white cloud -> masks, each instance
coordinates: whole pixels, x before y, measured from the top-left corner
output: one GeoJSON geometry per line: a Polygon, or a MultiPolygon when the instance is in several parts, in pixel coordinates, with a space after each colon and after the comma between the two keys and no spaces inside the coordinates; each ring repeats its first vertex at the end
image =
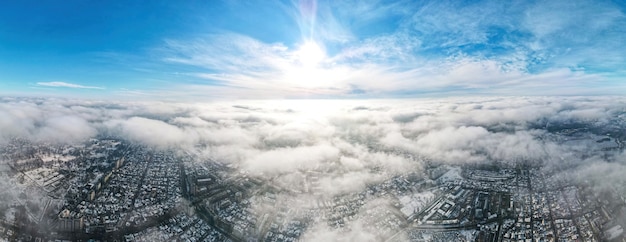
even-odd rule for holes
{"type": "Polygon", "coordinates": [[[168,147],[185,145],[197,140],[197,135],[185,131],[175,126],[169,124],[162,121],[140,117],[133,117],[126,120],[114,120],[108,121],[104,124],[114,130],[119,128],[121,133],[133,141],[138,142],[142,142],[149,145],[154,145],[160,147],[168,147]]]}
{"type": "MultiPolygon", "coordinates": [[[[280,194],[282,201],[314,201],[362,191],[370,185],[386,181],[394,177],[408,175],[424,176],[424,166],[440,163],[451,165],[459,164],[499,162],[506,165],[522,161],[543,162],[547,171],[556,171],[576,182],[586,182],[600,189],[626,189],[621,173],[625,172],[622,153],[605,152],[599,147],[587,147],[596,143],[594,139],[587,142],[568,141],[563,135],[547,131],[558,125],[583,124],[603,132],[618,132],[623,128],[625,99],[617,97],[491,97],[487,98],[466,97],[462,98],[406,100],[302,100],[280,101],[226,101],[207,103],[104,102],[54,99],[0,99],[0,142],[6,142],[17,136],[36,142],[79,143],[99,134],[112,135],[129,141],[159,149],[181,149],[193,154],[201,161],[211,160],[227,164],[233,169],[232,176],[250,176],[295,193],[280,194]],[[311,185],[311,179],[315,179],[315,185],[311,185]]],[[[326,227],[324,223],[314,223],[303,238],[378,239],[375,233],[365,234],[350,231],[367,230],[369,225],[357,216],[353,222],[345,223],[351,229],[343,232],[326,227]]],[[[291,206],[315,206],[306,203],[291,206]]]]}
{"type": "Polygon", "coordinates": [[[324,162],[331,162],[339,158],[339,151],[337,148],[327,145],[317,145],[315,146],[304,146],[292,148],[281,148],[262,152],[244,161],[244,169],[250,172],[255,173],[275,174],[276,173],[287,173],[299,170],[313,170],[322,167],[324,162]]]}
{"type": "Polygon", "coordinates": [[[313,1],[304,1],[289,7],[282,6],[299,25],[303,38],[290,43],[278,42],[265,42],[243,34],[224,33],[185,39],[168,39],[159,54],[165,62],[200,67],[196,72],[183,74],[206,81],[179,85],[170,91],[203,97],[207,91],[223,98],[346,97],[358,96],[379,97],[420,94],[471,94],[475,93],[497,95],[588,95],[624,92],[624,85],[618,85],[610,79],[611,70],[619,70],[626,59],[618,51],[625,39],[609,29],[621,30],[626,22],[625,14],[609,2],[569,1],[503,3],[495,1],[481,1],[471,4],[435,1],[420,3],[387,3],[375,1],[366,3],[347,1],[320,3],[313,1]],[[326,57],[317,66],[301,66],[298,59],[299,48],[305,41],[314,41],[325,50],[326,57]],[[371,24],[381,23],[398,22],[391,28],[368,34],[361,33],[371,24]]]}
{"type": "Polygon", "coordinates": [[[64,82],[54,81],[56,82],[37,82],[36,84],[40,86],[51,87],[64,87],[69,88],[88,89],[105,89],[102,87],[92,86],[88,86],[70,83],[64,82]]]}
{"type": "Polygon", "coordinates": [[[464,55],[441,59],[415,56],[413,52],[419,47],[419,40],[404,34],[395,34],[368,39],[362,44],[353,44],[324,60],[318,66],[310,67],[301,66],[296,57],[298,50],[279,44],[268,44],[240,35],[231,34],[224,36],[216,36],[188,41],[168,41],[169,54],[174,56],[164,59],[167,61],[206,68],[207,72],[189,74],[195,77],[220,82],[221,86],[196,84],[189,86],[178,86],[178,91],[185,91],[186,95],[193,94],[200,96],[205,92],[218,93],[227,97],[250,98],[321,96],[342,96],[351,95],[355,90],[370,95],[388,95],[399,92],[449,92],[457,89],[496,94],[571,94],[598,93],[603,91],[601,83],[606,79],[601,75],[587,73],[583,70],[572,70],[568,68],[547,69],[537,73],[532,73],[527,70],[529,64],[526,59],[516,59],[515,55],[493,59],[464,55]]]}
{"type": "Polygon", "coordinates": [[[36,135],[43,141],[59,141],[71,143],[83,142],[89,138],[96,136],[97,130],[85,120],[76,116],[59,116],[57,117],[52,117],[46,120],[42,127],[39,128],[36,135]]]}

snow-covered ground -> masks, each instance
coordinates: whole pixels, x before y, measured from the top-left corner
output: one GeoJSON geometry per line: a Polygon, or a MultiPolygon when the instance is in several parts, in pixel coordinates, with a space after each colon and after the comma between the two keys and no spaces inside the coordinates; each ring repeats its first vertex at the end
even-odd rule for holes
{"type": "Polygon", "coordinates": [[[41,158],[43,162],[58,161],[69,161],[74,159],[77,157],[70,155],[51,154],[43,154],[39,156],[41,158]]]}
{"type": "Polygon", "coordinates": [[[463,180],[463,178],[461,175],[462,170],[461,167],[450,167],[450,168],[447,172],[437,179],[438,182],[442,183],[446,183],[458,181],[463,180]]]}
{"type": "Polygon", "coordinates": [[[25,181],[27,185],[35,185],[42,186],[48,185],[57,180],[61,180],[64,176],[60,174],[53,169],[42,167],[39,168],[24,172],[24,174],[30,179],[26,179],[25,181]],[[34,181],[34,184],[30,183],[34,181]]]}
{"type": "Polygon", "coordinates": [[[414,212],[418,212],[424,210],[435,198],[436,196],[431,190],[402,196],[398,198],[402,205],[401,212],[407,217],[411,216],[414,212]]]}

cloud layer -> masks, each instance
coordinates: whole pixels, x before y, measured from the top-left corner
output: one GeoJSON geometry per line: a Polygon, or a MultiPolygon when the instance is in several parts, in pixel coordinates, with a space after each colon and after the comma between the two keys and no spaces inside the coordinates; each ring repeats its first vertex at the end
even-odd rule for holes
{"type": "Polygon", "coordinates": [[[219,162],[231,163],[252,174],[279,175],[299,171],[324,171],[331,168],[347,172],[368,172],[372,168],[380,168],[392,174],[421,167],[425,160],[455,164],[471,162],[535,160],[546,161],[574,152],[573,148],[562,144],[550,128],[558,125],[581,124],[596,128],[622,121],[624,100],[612,98],[567,97],[555,98],[541,97],[521,98],[470,98],[448,99],[345,101],[319,100],[302,101],[218,102],[201,104],[151,103],[118,103],[78,101],[55,99],[26,99],[4,98],[0,104],[1,140],[5,142],[14,137],[26,138],[36,142],[80,142],[100,134],[117,136],[127,140],[161,148],[183,148],[197,152],[219,162]]]}
{"type": "MultiPolygon", "coordinates": [[[[98,102],[55,99],[31,99],[3,98],[0,104],[0,145],[16,137],[47,143],[79,143],[98,135],[112,136],[159,149],[180,149],[195,155],[199,162],[209,160],[226,164],[235,169],[232,176],[252,176],[291,193],[280,194],[282,201],[311,201],[363,191],[368,185],[381,183],[398,176],[410,175],[424,177],[426,167],[434,165],[494,164],[514,165],[521,162],[543,163],[545,171],[572,182],[583,182],[599,189],[626,191],[626,182],[621,174],[626,171],[623,150],[605,150],[597,140],[608,136],[624,140],[624,124],[626,120],[625,99],[612,97],[518,97],[514,98],[474,98],[399,100],[317,100],[216,102],[212,103],[98,102]]],[[[359,238],[368,234],[345,233],[327,228],[322,224],[316,224],[309,231],[327,231],[319,235],[343,238],[359,238]]],[[[350,224],[354,231],[364,230],[362,221],[358,220],[350,224]]],[[[386,204],[390,202],[384,199],[375,203],[386,204]]],[[[310,233],[305,238],[319,238],[310,233]]]]}

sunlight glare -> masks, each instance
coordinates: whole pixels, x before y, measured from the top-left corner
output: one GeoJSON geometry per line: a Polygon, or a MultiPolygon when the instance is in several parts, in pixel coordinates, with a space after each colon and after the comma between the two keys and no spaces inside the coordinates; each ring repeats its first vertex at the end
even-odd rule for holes
{"type": "Polygon", "coordinates": [[[296,54],[300,63],[306,67],[310,67],[315,66],[321,62],[325,57],[325,53],[323,49],[316,43],[312,41],[307,41],[297,50],[296,54]]]}

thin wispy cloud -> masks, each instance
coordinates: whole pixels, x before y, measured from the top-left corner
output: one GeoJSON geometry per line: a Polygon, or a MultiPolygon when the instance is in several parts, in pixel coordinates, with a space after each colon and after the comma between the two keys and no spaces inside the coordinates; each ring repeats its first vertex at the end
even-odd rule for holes
{"type": "MultiPolygon", "coordinates": [[[[626,55],[620,52],[626,42],[626,8],[623,2],[581,0],[540,2],[518,1],[403,1],[301,0],[269,3],[233,1],[205,3],[168,3],[152,6],[158,12],[176,17],[171,21],[140,16],[126,16],[125,12],[136,12],[133,6],[123,6],[130,11],[118,11],[114,5],[92,10],[102,14],[112,12],[134,20],[102,23],[110,29],[126,29],[129,23],[137,23],[133,28],[146,31],[120,31],[112,36],[97,38],[91,30],[73,29],[71,23],[58,30],[72,29],[83,36],[75,41],[66,38],[48,43],[51,47],[63,50],[47,59],[35,45],[23,47],[51,63],[28,63],[9,69],[9,80],[43,80],[36,73],[46,73],[46,80],[81,80],[80,84],[60,82],[42,82],[37,85],[72,88],[97,88],[107,86],[106,93],[117,96],[116,90],[135,90],[157,99],[167,96],[174,99],[189,97],[274,98],[295,97],[342,98],[399,97],[428,95],[441,96],[468,95],[535,95],[538,91],[545,95],[586,95],[626,93],[624,82],[626,55]],[[27,69],[38,70],[31,73],[17,71],[27,69]],[[82,53],[72,57],[62,53],[82,53]],[[133,32],[132,39],[123,33],[133,32]],[[112,40],[104,43],[93,39],[112,40]]],[[[81,16],[80,22],[101,21],[90,16],[101,16],[95,13],[81,16]]],[[[57,19],[56,13],[43,13],[42,19],[52,21],[57,19]]],[[[33,39],[31,34],[13,29],[23,39],[33,39]]],[[[4,87],[20,87],[19,81],[11,81],[4,87]]],[[[20,85],[29,90],[31,82],[20,85]]],[[[36,27],[44,24],[35,21],[32,25],[36,27]]]]}
{"type": "Polygon", "coordinates": [[[166,41],[164,62],[200,67],[200,71],[188,74],[225,88],[235,88],[257,92],[273,92],[279,97],[313,94],[341,96],[349,96],[357,92],[368,95],[393,95],[397,93],[445,93],[462,90],[466,93],[485,93],[511,95],[533,94],[540,90],[542,94],[597,94],[607,90],[601,88],[612,83],[611,72],[602,71],[617,63],[626,63],[625,56],[610,50],[619,46],[617,39],[624,38],[611,33],[610,29],[623,29],[624,14],[610,3],[553,3],[544,5],[525,3],[502,3],[495,1],[484,1],[473,4],[453,2],[429,2],[421,4],[350,3],[357,10],[380,9],[360,19],[332,6],[349,4],[311,1],[301,1],[289,13],[299,25],[303,39],[297,43],[264,42],[246,34],[229,32],[187,39],[170,39],[166,41]],[[397,26],[377,34],[363,36],[361,26],[386,18],[394,17],[397,26]],[[318,56],[312,65],[302,53],[312,42],[320,53],[304,53],[318,56]],[[561,17],[569,11],[584,18],[561,17]],[[553,18],[560,19],[554,24],[546,23],[553,18]],[[606,56],[607,64],[598,56],[606,56]]]}
{"type": "Polygon", "coordinates": [[[50,87],[59,87],[68,88],[87,89],[105,89],[102,87],[92,86],[88,86],[71,83],[65,82],[53,81],[55,82],[39,82],[35,83],[39,86],[50,87]]]}

